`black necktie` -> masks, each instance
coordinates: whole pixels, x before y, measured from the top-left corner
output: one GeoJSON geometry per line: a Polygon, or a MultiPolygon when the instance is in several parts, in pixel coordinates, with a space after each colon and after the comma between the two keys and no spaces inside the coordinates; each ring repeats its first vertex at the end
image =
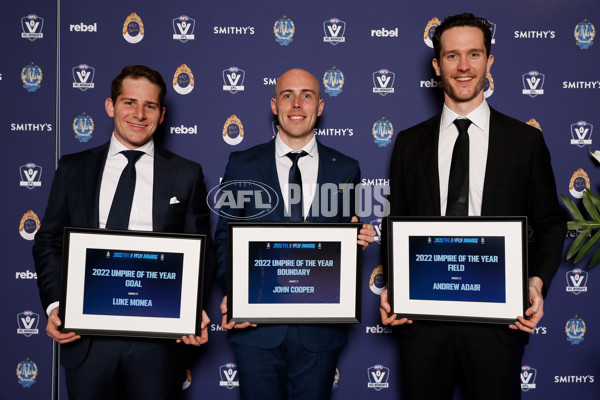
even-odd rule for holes
{"type": "Polygon", "coordinates": [[[300,170],[298,166],[298,162],[300,158],[307,155],[308,153],[304,151],[294,153],[293,152],[287,153],[288,158],[292,161],[292,165],[289,171],[289,185],[296,185],[299,189],[300,201],[293,204],[291,202],[291,191],[288,187],[288,202],[290,213],[290,221],[295,222],[301,222],[305,219],[303,218],[302,183],[302,179],[300,170]]]}
{"type": "Polygon", "coordinates": [[[454,123],[458,129],[459,133],[455,143],[453,151],[449,177],[446,216],[468,216],[469,194],[469,137],[467,131],[472,121],[466,119],[456,119],[454,123]]]}
{"type": "Polygon", "coordinates": [[[128,159],[128,163],[122,172],[114,195],[106,225],[106,229],[118,229],[125,230],[128,228],[136,180],[135,162],[145,153],[141,151],[129,150],[120,152],[128,159]]]}

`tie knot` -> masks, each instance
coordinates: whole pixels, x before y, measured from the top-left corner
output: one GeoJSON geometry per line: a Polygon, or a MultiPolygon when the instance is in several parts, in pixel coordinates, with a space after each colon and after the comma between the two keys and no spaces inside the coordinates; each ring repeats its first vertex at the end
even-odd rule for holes
{"type": "Polygon", "coordinates": [[[468,119],[458,119],[458,118],[453,121],[458,130],[460,132],[458,133],[467,132],[468,129],[471,123],[472,122],[468,119]]]}
{"type": "Polygon", "coordinates": [[[128,160],[128,164],[135,164],[138,160],[144,153],[145,152],[133,150],[127,150],[121,152],[128,160]]]}
{"type": "Polygon", "coordinates": [[[300,158],[305,156],[309,154],[305,151],[301,151],[299,152],[290,152],[286,154],[288,158],[292,161],[294,165],[298,165],[297,164],[300,158]]]}

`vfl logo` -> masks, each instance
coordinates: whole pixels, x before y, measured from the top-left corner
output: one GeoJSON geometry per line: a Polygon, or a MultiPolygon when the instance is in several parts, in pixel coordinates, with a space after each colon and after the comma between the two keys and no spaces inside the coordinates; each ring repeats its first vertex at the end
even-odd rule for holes
{"type": "Polygon", "coordinates": [[[582,148],[586,145],[591,145],[592,141],[591,137],[592,135],[593,125],[584,121],[579,121],[571,125],[571,144],[576,145],[580,148],[582,148]]]}
{"type": "Polygon", "coordinates": [[[520,375],[521,383],[521,390],[526,393],[528,390],[536,388],[535,379],[536,381],[537,370],[527,365],[522,366],[520,375]]]}
{"type": "Polygon", "coordinates": [[[373,226],[376,233],[376,236],[374,237],[374,241],[379,244],[381,244],[381,237],[382,223],[383,219],[382,218],[378,218],[369,222],[372,226],[373,226]]]}
{"type": "Polygon", "coordinates": [[[334,45],[345,42],[345,38],[344,35],[345,31],[346,23],[336,18],[330,18],[332,19],[323,22],[325,37],[323,38],[324,42],[334,45]]]}
{"type": "Polygon", "coordinates": [[[22,32],[21,37],[32,41],[43,38],[43,34],[42,32],[44,19],[34,14],[29,14],[21,19],[22,32]]]}
{"type": "Polygon", "coordinates": [[[228,363],[219,367],[220,381],[219,385],[228,389],[232,389],[239,386],[239,381],[240,380],[236,379],[238,371],[237,369],[237,365],[232,363],[228,363]]]}
{"type": "Polygon", "coordinates": [[[389,387],[388,379],[389,375],[389,368],[382,366],[384,365],[377,364],[372,367],[368,368],[368,380],[369,378],[368,388],[372,388],[378,391],[389,387]]]}
{"type": "Polygon", "coordinates": [[[540,73],[537,71],[531,71],[522,75],[523,87],[522,95],[529,95],[532,99],[538,95],[543,95],[544,93],[543,87],[545,78],[545,75],[540,73]]]}
{"type": "Polygon", "coordinates": [[[83,91],[94,88],[94,83],[93,83],[95,72],[95,68],[92,67],[85,64],[81,64],[72,68],[72,73],[74,81],[73,88],[79,89],[83,91]]]}
{"type": "Polygon", "coordinates": [[[194,31],[195,27],[195,20],[185,15],[180,16],[180,17],[173,19],[173,28],[174,32],[173,37],[174,40],[178,40],[182,43],[195,39],[194,31]]]}
{"type": "Polygon", "coordinates": [[[20,185],[22,187],[26,187],[30,190],[41,186],[41,181],[42,167],[37,165],[33,163],[26,163],[28,164],[19,167],[20,174],[21,178],[20,185]]]}
{"type": "Polygon", "coordinates": [[[394,93],[394,89],[393,87],[396,74],[386,69],[381,69],[373,73],[373,81],[374,85],[373,89],[373,93],[377,93],[383,96],[387,95],[389,93],[394,93]]]}
{"type": "Polygon", "coordinates": [[[566,275],[567,284],[566,291],[577,295],[583,292],[587,292],[587,285],[588,273],[578,268],[576,268],[567,272],[566,275]]]}
{"type": "Polygon", "coordinates": [[[17,315],[17,320],[18,326],[17,333],[29,337],[40,332],[38,330],[39,315],[31,311],[25,311],[17,315]]]}
{"type": "Polygon", "coordinates": [[[223,81],[224,83],[223,87],[223,91],[228,91],[233,94],[237,93],[239,91],[244,91],[244,87],[245,71],[238,68],[234,66],[222,71],[223,81]]]}

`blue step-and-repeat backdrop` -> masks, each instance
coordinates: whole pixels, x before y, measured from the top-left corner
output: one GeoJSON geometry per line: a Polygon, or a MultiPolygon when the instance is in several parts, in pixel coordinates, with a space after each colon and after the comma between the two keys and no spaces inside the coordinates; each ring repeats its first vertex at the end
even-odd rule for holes
{"type": "MultiPolygon", "coordinates": [[[[487,100],[495,109],[541,128],[550,150],[559,193],[568,195],[579,205],[584,187],[599,191],[600,166],[589,156],[589,149],[599,148],[600,108],[600,5],[597,0],[467,1],[305,1],[298,4],[283,1],[153,2],[135,0],[87,2],[30,0],[3,2],[0,20],[0,88],[1,264],[0,294],[6,317],[1,325],[0,399],[42,399],[51,397],[52,345],[45,333],[46,320],[38,296],[31,247],[45,208],[58,157],[99,145],[109,139],[113,127],[103,108],[112,78],[127,64],[146,64],[160,71],[169,85],[166,120],[159,132],[164,146],[203,165],[209,190],[220,182],[230,151],[242,150],[271,139],[278,128],[268,106],[278,75],[292,67],[308,68],[322,83],[326,109],[315,130],[319,141],[360,160],[364,186],[374,190],[386,190],[391,150],[397,132],[430,117],[441,109],[442,85],[433,72],[430,33],[444,17],[466,11],[487,17],[493,24],[495,61],[486,85],[487,100]]],[[[521,381],[524,399],[600,399],[600,312],[600,267],[587,271],[585,265],[564,261],[556,275],[545,303],[545,315],[525,351],[521,381]]],[[[349,343],[341,355],[334,383],[333,399],[400,399],[398,349],[393,330],[381,324],[378,310],[381,287],[380,244],[376,242],[364,252],[362,291],[362,323],[350,327],[349,343]],[[386,373],[375,380],[370,371],[376,368],[386,373]]],[[[223,294],[215,285],[209,306],[210,340],[191,369],[185,391],[187,399],[238,398],[235,359],[220,323],[219,304],[223,294]]],[[[361,218],[381,229],[372,204],[361,218]]],[[[564,249],[570,245],[576,232],[569,232],[564,249]]]]}

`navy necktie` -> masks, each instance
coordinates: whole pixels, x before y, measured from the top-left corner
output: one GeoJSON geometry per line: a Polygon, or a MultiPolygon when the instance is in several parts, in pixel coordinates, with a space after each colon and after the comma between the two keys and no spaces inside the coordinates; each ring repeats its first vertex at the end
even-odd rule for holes
{"type": "Polygon", "coordinates": [[[304,151],[294,153],[293,152],[287,153],[287,157],[292,161],[292,165],[289,171],[289,179],[288,183],[291,185],[297,185],[299,188],[300,201],[293,204],[291,202],[290,190],[288,187],[288,202],[290,213],[290,221],[295,222],[300,222],[304,221],[303,215],[302,186],[302,179],[300,170],[298,166],[298,162],[300,158],[307,155],[308,153],[304,151]]]}
{"type": "Polygon", "coordinates": [[[145,153],[141,151],[129,150],[120,152],[128,159],[128,163],[122,172],[114,195],[106,225],[106,229],[116,229],[125,230],[128,228],[136,180],[135,162],[145,153]]]}
{"type": "Polygon", "coordinates": [[[468,131],[471,121],[467,119],[456,119],[454,123],[458,129],[459,134],[454,145],[450,170],[447,201],[446,216],[468,216],[469,194],[469,140],[468,131]]]}

